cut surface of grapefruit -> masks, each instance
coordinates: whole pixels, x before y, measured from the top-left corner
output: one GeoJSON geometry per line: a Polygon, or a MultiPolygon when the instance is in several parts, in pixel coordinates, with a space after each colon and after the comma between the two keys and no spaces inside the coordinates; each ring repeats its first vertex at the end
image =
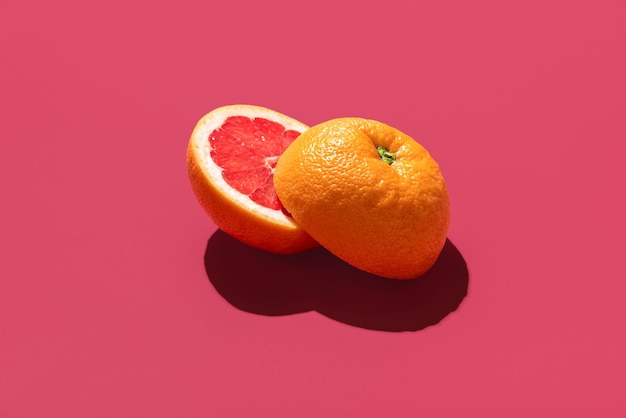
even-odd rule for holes
{"type": "Polygon", "coordinates": [[[253,105],[231,105],[217,108],[201,118],[192,133],[187,150],[187,167],[192,188],[200,204],[216,225],[225,232],[250,245],[270,252],[287,254],[303,251],[318,245],[283,209],[274,189],[273,181],[274,169],[280,156],[293,140],[308,128],[305,124],[273,110],[253,105]]]}

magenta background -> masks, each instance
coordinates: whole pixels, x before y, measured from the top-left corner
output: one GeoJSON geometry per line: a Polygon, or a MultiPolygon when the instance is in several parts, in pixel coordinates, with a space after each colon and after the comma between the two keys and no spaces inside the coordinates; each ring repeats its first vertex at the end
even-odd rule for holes
{"type": "MultiPolygon", "coordinates": [[[[626,10],[623,1],[364,1],[272,2],[158,1],[0,0],[0,417],[475,417],[626,417],[626,302],[625,212],[626,10]],[[468,267],[468,293],[457,310],[441,316],[427,294],[414,293],[427,307],[408,307],[412,325],[438,323],[416,331],[390,332],[407,324],[385,317],[374,296],[390,286],[346,268],[321,250],[286,260],[255,252],[218,233],[196,203],[187,181],[184,157],[187,140],[198,118],[216,106],[245,102],[273,108],[311,125],[338,116],[366,116],[394,125],[422,142],[440,162],[449,185],[453,213],[449,237],[468,267]]],[[[437,289],[441,301],[465,289],[437,289]]]]}

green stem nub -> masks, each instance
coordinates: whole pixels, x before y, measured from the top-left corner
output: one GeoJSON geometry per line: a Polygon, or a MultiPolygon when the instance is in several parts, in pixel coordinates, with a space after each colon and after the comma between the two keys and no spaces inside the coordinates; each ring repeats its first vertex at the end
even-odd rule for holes
{"type": "Polygon", "coordinates": [[[377,146],[377,151],[383,162],[390,165],[396,160],[396,153],[391,152],[382,146],[377,146]]]}

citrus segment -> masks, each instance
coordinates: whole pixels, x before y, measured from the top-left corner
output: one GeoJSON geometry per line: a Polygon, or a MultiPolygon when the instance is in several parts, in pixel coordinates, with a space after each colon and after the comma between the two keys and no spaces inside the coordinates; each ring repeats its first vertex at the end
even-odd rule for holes
{"type": "Polygon", "coordinates": [[[384,277],[403,279],[420,277],[431,268],[444,246],[449,223],[449,199],[446,185],[438,165],[428,152],[412,138],[396,129],[376,121],[357,118],[342,118],[332,120],[310,128],[297,138],[281,156],[274,172],[275,189],[282,203],[300,225],[323,246],[338,257],[360,269],[384,277]]]}
{"type": "Polygon", "coordinates": [[[273,185],[273,172],[278,158],[287,147],[301,133],[294,130],[286,130],[284,126],[279,123],[262,118],[252,118],[241,116],[231,116],[226,119],[222,126],[214,130],[209,137],[211,148],[211,157],[216,164],[222,168],[222,176],[229,185],[242,193],[247,195],[254,201],[266,207],[280,210],[282,206],[276,196],[273,185]]]}
{"type": "Polygon", "coordinates": [[[218,108],[210,112],[200,119],[191,136],[187,150],[187,167],[192,188],[199,202],[216,225],[234,237],[250,245],[276,253],[294,253],[319,245],[284,212],[273,186],[274,169],[279,157],[288,146],[307,126],[287,116],[266,108],[248,105],[232,105],[218,108]]]}

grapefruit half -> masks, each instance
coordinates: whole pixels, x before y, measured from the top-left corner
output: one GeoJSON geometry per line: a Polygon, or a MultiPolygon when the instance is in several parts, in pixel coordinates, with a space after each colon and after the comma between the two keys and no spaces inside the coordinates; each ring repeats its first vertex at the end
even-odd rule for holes
{"type": "Polygon", "coordinates": [[[292,141],[308,128],[305,124],[273,110],[253,105],[230,105],[214,109],[199,120],[189,140],[187,151],[187,169],[192,188],[201,206],[218,227],[235,238],[249,245],[271,252],[281,254],[295,253],[319,246],[283,209],[274,189],[273,182],[274,169],[279,157],[292,141]]]}

